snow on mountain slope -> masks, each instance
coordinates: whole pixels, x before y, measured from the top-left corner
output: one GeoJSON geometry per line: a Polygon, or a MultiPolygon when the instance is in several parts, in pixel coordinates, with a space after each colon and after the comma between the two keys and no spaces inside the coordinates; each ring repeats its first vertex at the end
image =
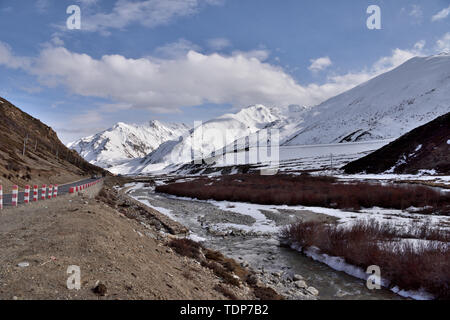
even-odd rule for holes
{"type": "Polygon", "coordinates": [[[300,145],[362,141],[396,138],[415,128],[428,122],[450,111],[450,54],[442,54],[434,56],[413,58],[397,68],[333,98],[311,109],[310,113],[305,117],[302,128],[285,140],[283,145],[300,145]]]}
{"type": "Polygon", "coordinates": [[[170,123],[170,124],[157,121],[152,121],[147,125],[136,125],[120,123],[109,129],[92,136],[81,139],[68,145],[69,148],[75,150],[85,159],[89,162],[105,168],[107,168],[129,161],[132,159],[144,157],[157,148],[163,143],[169,140],[175,139],[187,133],[190,128],[183,124],[170,123]]]}
{"type": "Polygon", "coordinates": [[[273,126],[284,118],[280,109],[274,108],[269,108],[262,105],[255,105],[244,109],[235,114],[227,114],[203,123],[203,127],[196,127],[178,141],[169,141],[163,144],[156,150],[150,154],[144,159],[143,163],[148,164],[165,163],[169,164],[176,163],[182,163],[191,161],[194,153],[197,155],[202,150],[204,156],[209,156],[212,152],[221,148],[235,140],[247,136],[267,127],[273,126]]]}
{"type": "MultiPolygon", "coordinates": [[[[409,131],[430,121],[450,111],[450,53],[433,56],[413,58],[402,65],[363,84],[313,107],[292,106],[284,107],[269,107],[257,105],[246,108],[235,114],[227,114],[204,123],[202,130],[198,127],[180,136],[175,134],[171,139],[161,139],[160,145],[147,149],[152,152],[145,156],[145,150],[138,147],[139,152],[128,155],[137,149],[135,144],[124,154],[119,154],[124,161],[128,158],[144,157],[127,162],[112,160],[118,165],[110,169],[115,172],[138,173],[150,172],[155,168],[188,162],[200,156],[198,150],[202,147],[204,157],[208,158],[213,151],[218,151],[232,141],[255,134],[262,129],[270,128],[279,129],[281,146],[314,145],[392,139],[397,138],[409,131]],[[227,140],[223,140],[224,132],[228,135],[227,140]]],[[[107,162],[117,156],[112,152],[99,156],[93,153],[93,158],[107,162]]],[[[89,162],[90,153],[94,151],[85,152],[89,162]]],[[[297,158],[303,158],[300,153],[297,158]]]]}

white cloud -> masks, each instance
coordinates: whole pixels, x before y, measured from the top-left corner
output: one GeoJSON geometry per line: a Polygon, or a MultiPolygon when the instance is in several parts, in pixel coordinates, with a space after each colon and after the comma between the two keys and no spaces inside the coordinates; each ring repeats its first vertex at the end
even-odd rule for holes
{"type": "Polygon", "coordinates": [[[310,60],[311,64],[308,69],[313,72],[318,72],[323,70],[327,68],[332,65],[332,63],[331,59],[327,56],[328,57],[323,57],[316,59],[314,59],[310,60]]]}
{"type": "Polygon", "coordinates": [[[82,125],[91,124],[95,124],[103,120],[103,118],[99,111],[95,110],[90,110],[88,111],[83,113],[79,115],[72,118],[72,122],[75,124],[82,125]]]}
{"type": "Polygon", "coordinates": [[[414,45],[414,49],[419,50],[419,51],[423,49],[425,47],[426,43],[426,41],[425,40],[421,40],[419,41],[414,45]]]}
{"type": "Polygon", "coordinates": [[[153,27],[166,24],[178,17],[188,16],[197,13],[201,6],[208,5],[216,5],[222,2],[217,0],[150,0],[142,1],[118,0],[114,5],[111,13],[99,13],[89,16],[83,17],[82,30],[93,31],[99,31],[107,34],[109,29],[121,29],[133,23],[137,23],[143,26],[149,27],[153,27]]]}
{"type": "Polygon", "coordinates": [[[450,32],[448,32],[440,39],[436,42],[436,49],[439,53],[446,52],[450,52],[450,32]]]}
{"type": "Polygon", "coordinates": [[[179,39],[178,41],[164,45],[155,49],[155,55],[159,57],[168,58],[178,58],[186,55],[190,51],[200,51],[201,49],[200,47],[189,41],[184,39],[179,39]]]}
{"type": "Polygon", "coordinates": [[[231,46],[231,41],[225,38],[212,38],[214,39],[209,39],[207,42],[208,45],[212,50],[219,51],[223,49],[231,46]]]}
{"type": "Polygon", "coordinates": [[[262,62],[267,60],[270,54],[271,53],[267,50],[263,49],[255,49],[257,50],[243,51],[238,51],[240,50],[233,51],[232,55],[237,56],[242,56],[246,58],[247,59],[256,59],[262,62]]]}
{"type": "Polygon", "coordinates": [[[98,2],[100,1],[98,0],[75,0],[83,6],[91,6],[97,3],[98,2]]]}
{"type": "Polygon", "coordinates": [[[440,12],[439,11],[436,15],[432,16],[432,20],[433,22],[442,20],[448,17],[450,13],[450,6],[447,8],[442,9],[440,12]]]}
{"type": "Polygon", "coordinates": [[[0,65],[4,65],[10,68],[15,69],[21,68],[26,69],[30,67],[31,61],[28,57],[23,57],[15,56],[11,49],[9,45],[0,41],[0,65]]]}
{"type": "MultiPolygon", "coordinates": [[[[149,57],[133,59],[118,55],[106,55],[98,59],[85,54],[72,52],[62,47],[45,46],[35,59],[15,57],[8,46],[0,42],[0,64],[13,68],[21,68],[37,77],[41,85],[52,87],[63,86],[71,93],[84,96],[105,98],[111,100],[110,104],[100,106],[97,111],[116,111],[137,108],[166,113],[179,111],[181,107],[201,105],[205,103],[228,104],[238,107],[259,103],[267,105],[286,105],[291,104],[314,105],[345,91],[397,66],[416,55],[420,54],[423,47],[423,43],[410,50],[395,49],[390,56],[381,58],[370,67],[357,72],[350,72],[346,74],[330,74],[324,84],[299,85],[283,68],[265,62],[269,53],[263,49],[247,52],[235,52],[230,55],[204,54],[191,50],[184,54],[168,59],[149,57]]],[[[99,113],[92,113],[79,118],[88,121],[100,121],[99,113]]]]}
{"type": "Polygon", "coordinates": [[[52,35],[51,42],[54,46],[64,46],[64,41],[61,39],[59,34],[56,33],[52,35]]]}
{"type": "Polygon", "coordinates": [[[421,19],[423,15],[423,12],[421,6],[414,4],[413,4],[411,8],[411,11],[409,12],[409,16],[414,17],[416,18],[421,19]]]}

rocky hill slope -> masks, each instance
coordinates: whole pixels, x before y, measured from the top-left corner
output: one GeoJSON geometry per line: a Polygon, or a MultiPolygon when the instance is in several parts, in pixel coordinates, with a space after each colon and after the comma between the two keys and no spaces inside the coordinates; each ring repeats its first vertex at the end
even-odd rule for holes
{"type": "Polygon", "coordinates": [[[430,170],[442,174],[450,174],[450,113],[448,113],[404,135],[395,141],[386,146],[363,158],[348,164],[344,167],[345,173],[357,173],[361,172],[372,173],[382,173],[415,174],[422,170],[430,170]]]}
{"type": "Polygon", "coordinates": [[[83,176],[94,174],[103,174],[104,170],[88,163],[74,151],[70,150],[60,141],[55,132],[49,127],[16,107],[7,100],[0,98],[0,182],[5,187],[16,185],[23,186],[27,184],[56,183],[63,183],[76,180],[83,176]]]}

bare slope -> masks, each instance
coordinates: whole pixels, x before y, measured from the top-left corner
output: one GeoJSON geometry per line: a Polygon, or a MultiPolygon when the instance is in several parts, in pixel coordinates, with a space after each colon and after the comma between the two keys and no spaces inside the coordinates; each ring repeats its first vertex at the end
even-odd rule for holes
{"type": "Polygon", "coordinates": [[[58,138],[56,133],[51,128],[19,109],[3,98],[0,98],[0,182],[5,187],[9,187],[14,184],[21,186],[31,183],[37,184],[44,183],[65,183],[93,173],[104,173],[102,169],[88,163],[74,151],[68,149],[58,138]],[[23,153],[25,140],[25,153],[23,153]]]}
{"type": "Polygon", "coordinates": [[[438,173],[445,174],[450,174],[450,113],[448,113],[408,133],[386,146],[365,157],[350,163],[343,168],[346,173],[357,173],[361,172],[372,173],[379,173],[388,172],[402,174],[414,174],[421,170],[434,170],[438,173]]]}

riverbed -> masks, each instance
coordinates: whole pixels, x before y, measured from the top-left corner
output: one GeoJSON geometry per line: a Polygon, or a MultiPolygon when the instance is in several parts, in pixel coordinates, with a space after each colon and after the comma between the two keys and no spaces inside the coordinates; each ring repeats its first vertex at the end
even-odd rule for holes
{"type": "MultiPolygon", "coordinates": [[[[386,289],[374,290],[367,289],[365,281],[353,277],[342,272],[337,271],[324,264],[315,261],[289,248],[281,246],[278,236],[282,227],[300,219],[304,220],[316,219],[332,220],[336,218],[306,210],[278,209],[270,209],[263,210],[256,205],[249,205],[221,202],[210,202],[176,198],[168,195],[156,194],[152,187],[146,187],[142,184],[131,185],[127,194],[146,205],[155,209],[186,226],[191,232],[190,237],[194,240],[202,242],[205,246],[220,251],[224,254],[250,266],[253,270],[266,274],[278,274],[278,284],[290,282],[294,275],[301,275],[308,285],[318,289],[321,300],[361,299],[401,299],[401,297],[386,289]]],[[[292,286],[283,293],[293,299],[292,286]]]]}

